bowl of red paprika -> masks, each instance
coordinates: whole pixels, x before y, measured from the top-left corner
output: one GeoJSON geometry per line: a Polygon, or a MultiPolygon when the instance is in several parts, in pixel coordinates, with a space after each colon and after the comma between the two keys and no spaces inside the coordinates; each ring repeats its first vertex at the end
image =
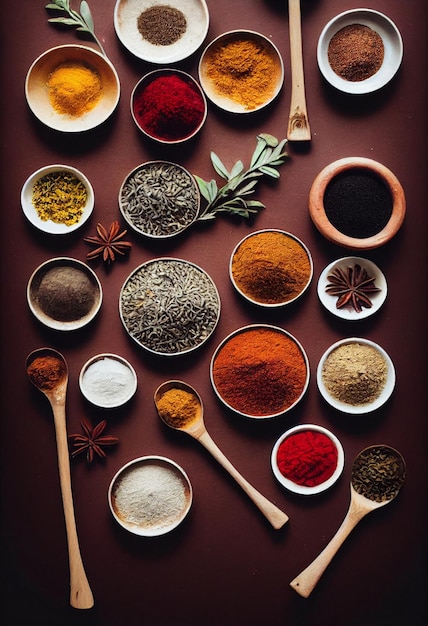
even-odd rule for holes
{"type": "Polygon", "coordinates": [[[147,137],[156,142],[164,144],[178,144],[189,140],[195,137],[203,127],[207,116],[207,104],[205,96],[198,82],[189,74],[180,70],[164,68],[152,71],[140,79],[133,89],[131,96],[131,115],[138,129],[147,137]]]}
{"type": "Polygon", "coordinates": [[[330,431],[324,427],[312,424],[302,424],[289,429],[278,439],[273,448],[271,456],[271,464],[274,475],[280,484],[290,491],[303,495],[315,495],[328,489],[339,479],[344,467],[344,451],[339,439],[330,431]]]}

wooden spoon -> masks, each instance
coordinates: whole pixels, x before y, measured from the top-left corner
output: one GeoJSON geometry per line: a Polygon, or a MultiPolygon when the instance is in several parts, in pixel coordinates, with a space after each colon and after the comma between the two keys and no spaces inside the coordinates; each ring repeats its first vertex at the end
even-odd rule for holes
{"type": "MultiPolygon", "coordinates": [[[[399,487],[390,499],[379,502],[370,499],[360,494],[356,491],[351,483],[350,487],[351,493],[351,501],[346,515],[341,525],[334,536],[323,550],[314,561],[295,578],[290,584],[293,589],[303,597],[307,598],[312,592],[325,570],[332,560],[338,550],[353,529],[363,517],[369,513],[390,503],[396,496],[401,488],[399,487]]],[[[394,450],[395,454],[401,458],[402,476],[404,481],[405,468],[405,464],[400,454],[394,450]]],[[[364,451],[363,450],[357,458],[361,455],[364,451]]]]}
{"type": "Polygon", "coordinates": [[[311,134],[307,111],[305,91],[302,49],[301,19],[300,0],[289,0],[289,27],[290,49],[291,73],[292,82],[290,111],[289,115],[287,137],[289,141],[307,141],[311,140],[311,134]]]}
{"type": "Polygon", "coordinates": [[[161,384],[155,392],[154,397],[156,408],[158,408],[158,402],[165,392],[172,388],[182,389],[190,393],[197,399],[198,405],[197,417],[189,423],[181,426],[175,426],[167,422],[158,411],[159,417],[171,428],[185,432],[200,442],[236,481],[259,509],[269,521],[276,530],[280,528],[289,520],[288,516],[256,490],[236,469],[225,456],[217,446],[208,433],[205,426],[203,418],[203,404],[199,395],[195,389],[184,382],[172,380],[161,384]]]}
{"type": "Polygon", "coordinates": [[[66,527],[70,574],[70,605],[79,609],[91,608],[94,604],[93,595],[88,582],[81,557],[77,534],[72,495],[69,456],[67,439],[65,406],[66,402],[66,393],[68,381],[68,369],[64,357],[58,352],[50,348],[42,348],[32,352],[27,358],[26,364],[27,370],[37,357],[53,357],[62,361],[64,365],[65,375],[50,389],[45,389],[43,383],[39,384],[28,374],[31,382],[48,398],[53,412],[56,436],[60,482],[66,527]]]}

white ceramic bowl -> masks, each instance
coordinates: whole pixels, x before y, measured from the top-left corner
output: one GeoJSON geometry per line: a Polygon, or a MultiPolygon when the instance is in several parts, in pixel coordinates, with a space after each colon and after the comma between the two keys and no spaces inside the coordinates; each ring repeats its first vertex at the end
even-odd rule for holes
{"type": "Polygon", "coordinates": [[[390,18],[376,10],[359,8],[343,12],[330,20],[323,29],[318,40],[317,51],[317,57],[319,69],[327,82],[340,91],[350,94],[367,94],[378,90],[386,85],[396,74],[401,64],[403,53],[403,44],[400,32],[390,18]],[[373,75],[363,81],[350,81],[346,80],[334,72],[328,60],[328,49],[330,41],[335,34],[345,26],[358,24],[366,26],[377,32],[382,39],[384,47],[384,58],[380,69],[373,75]]]}
{"type": "Polygon", "coordinates": [[[139,59],[152,63],[161,64],[168,64],[180,61],[192,55],[202,44],[207,34],[209,23],[209,12],[205,0],[170,0],[166,3],[162,0],[117,0],[114,11],[114,27],[118,38],[126,49],[139,59]],[[179,39],[168,45],[161,45],[152,43],[143,37],[138,29],[137,20],[142,12],[157,5],[170,7],[179,10],[184,16],[186,20],[186,29],[179,39]]]}
{"type": "MultiPolygon", "coordinates": [[[[199,79],[203,89],[209,100],[221,109],[233,113],[251,113],[262,109],[268,106],[278,95],[282,87],[284,80],[284,70],[282,58],[278,49],[272,41],[262,34],[253,31],[243,30],[229,31],[217,37],[206,47],[201,56],[199,64],[199,79]],[[261,103],[256,106],[252,106],[236,101],[218,89],[218,87],[211,79],[208,73],[208,68],[207,64],[209,59],[216,51],[229,44],[239,40],[243,40],[253,42],[267,52],[272,59],[275,67],[276,73],[274,80],[272,92],[261,103]]],[[[242,96],[243,89],[240,85],[240,92],[242,96]]]]}
{"type": "Polygon", "coordinates": [[[322,356],[317,367],[317,384],[321,395],[330,406],[343,413],[354,414],[366,414],[374,411],[380,408],[390,398],[395,386],[396,377],[394,365],[390,357],[384,349],[376,343],[364,338],[352,337],[337,341],[328,348],[322,356]],[[352,404],[339,400],[332,396],[324,384],[323,375],[323,368],[326,360],[333,351],[339,347],[348,344],[362,344],[376,349],[385,360],[387,368],[386,381],[384,386],[379,396],[370,403],[358,404],[352,404]]]}
{"type": "Polygon", "coordinates": [[[177,463],[165,457],[152,455],[137,458],[124,465],[113,477],[108,490],[108,501],[111,512],[114,518],[122,528],[136,535],[144,537],[156,537],[170,532],[179,526],[188,514],[192,504],[193,494],[191,483],[186,473],[177,463]],[[166,510],[172,497],[179,500],[181,507],[173,506],[167,516],[166,510]],[[173,496],[170,495],[169,490],[173,491],[173,496]]]}
{"type": "Polygon", "coordinates": [[[95,128],[107,120],[112,114],[116,108],[120,97],[120,84],[118,75],[112,63],[103,55],[93,48],[80,45],[63,45],[48,50],[38,57],[28,70],[25,83],[25,93],[29,107],[35,116],[44,124],[54,130],[73,133],[85,131],[95,128]],[[57,112],[50,103],[47,83],[50,73],[59,65],[65,62],[82,63],[94,69],[100,76],[102,84],[102,96],[94,108],[80,116],[75,117],[57,112]]]}
{"type": "Polygon", "coordinates": [[[326,266],[320,275],[318,282],[317,289],[319,300],[326,309],[335,316],[345,320],[358,321],[369,317],[377,312],[382,306],[387,296],[387,284],[385,276],[378,266],[371,260],[359,257],[350,256],[337,259],[326,266]],[[339,268],[345,271],[356,264],[365,269],[370,276],[375,278],[374,285],[381,290],[372,294],[368,294],[372,304],[372,308],[364,308],[359,312],[355,310],[352,306],[345,306],[337,309],[336,303],[339,297],[327,293],[326,288],[330,281],[328,277],[335,269],[339,268]]]}
{"type": "Polygon", "coordinates": [[[71,331],[79,329],[90,323],[100,310],[102,302],[102,289],[100,281],[93,270],[86,264],[73,258],[59,257],[48,260],[37,267],[30,277],[27,287],[27,302],[32,313],[41,323],[50,328],[61,331],[71,331]],[[47,276],[52,272],[56,271],[60,268],[71,269],[76,271],[81,278],[85,280],[85,288],[91,301],[86,313],[79,317],[68,319],[65,301],[73,297],[75,302],[75,307],[81,306],[82,310],[86,310],[86,305],[80,304],[79,300],[88,295],[80,288],[73,284],[74,278],[69,279],[64,277],[54,278],[57,286],[56,293],[59,302],[52,302],[53,296],[48,289],[45,293],[44,281],[48,280],[47,276]],[[59,307],[66,314],[59,316],[54,315],[59,307]],[[58,293],[59,284],[61,288],[58,293]]]}
{"type": "Polygon", "coordinates": [[[87,360],[81,369],[79,377],[79,383],[80,389],[84,397],[90,402],[96,406],[103,408],[117,408],[127,403],[134,395],[137,389],[137,375],[133,367],[125,358],[113,353],[102,353],[94,356],[87,360]],[[93,379],[97,381],[93,385],[93,379]]]}
{"type": "Polygon", "coordinates": [[[314,495],[322,492],[330,488],[339,478],[343,471],[344,465],[344,450],[339,440],[334,434],[324,427],[312,424],[303,424],[291,428],[278,438],[274,446],[271,455],[271,466],[275,477],[281,485],[290,491],[302,495],[314,495]],[[277,457],[279,448],[285,439],[297,433],[311,431],[325,434],[333,443],[337,450],[337,462],[336,467],[332,475],[325,481],[315,486],[311,486],[301,485],[285,477],[281,472],[278,466],[277,457]]]}
{"type": "Polygon", "coordinates": [[[71,233],[81,227],[89,218],[92,213],[94,205],[94,193],[92,185],[86,176],[80,171],[74,167],[67,165],[55,164],[40,168],[28,177],[21,190],[21,204],[24,214],[30,223],[40,230],[50,234],[59,235],[71,233]],[[40,218],[32,201],[33,187],[38,180],[47,175],[57,172],[66,172],[72,174],[82,182],[86,189],[87,193],[87,200],[85,205],[82,210],[82,214],[80,218],[76,223],[69,225],[54,222],[50,219],[46,221],[40,218]]]}

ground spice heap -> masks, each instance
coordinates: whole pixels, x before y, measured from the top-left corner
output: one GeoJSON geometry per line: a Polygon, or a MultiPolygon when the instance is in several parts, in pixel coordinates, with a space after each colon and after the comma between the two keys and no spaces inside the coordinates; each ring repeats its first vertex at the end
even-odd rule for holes
{"type": "Polygon", "coordinates": [[[79,117],[93,109],[101,98],[103,89],[101,78],[98,72],[93,68],[83,63],[69,61],[59,65],[52,71],[48,77],[47,83],[49,98],[52,106],[58,113],[65,114],[75,117],[79,117]]]}
{"type": "Polygon", "coordinates": [[[92,309],[96,302],[96,292],[93,284],[86,274],[78,268],[65,266],[58,266],[47,271],[41,280],[38,289],[36,297],[37,302],[42,311],[51,318],[59,321],[68,322],[78,320],[86,316],[92,309]]]}
{"type": "Polygon", "coordinates": [[[56,223],[70,226],[78,222],[80,219],[87,201],[87,189],[80,179],[70,172],[62,171],[57,171],[48,174],[40,178],[34,183],[32,193],[32,203],[36,210],[37,214],[42,221],[46,221],[50,220],[56,223]]]}
{"type": "Polygon", "coordinates": [[[169,425],[174,428],[180,428],[188,425],[195,420],[199,412],[200,406],[198,399],[195,395],[185,390],[178,388],[171,388],[162,395],[156,402],[157,409],[161,418],[169,425]]]}
{"type": "Polygon", "coordinates": [[[367,448],[358,455],[353,464],[351,478],[352,485],[358,493],[376,502],[383,502],[391,499],[395,497],[403,484],[405,479],[405,464],[401,455],[394,449],[384,445],[378,445],[367,448]]]}
{"type": "Polygon", "coordinates": [[[30,363],[27,369],[27,374],[34,385],[41,390],[45,391],[49,391],[55,388],[59,384],[63,382],[67,374],[67,369],[64,361],[60,358],[52,355],[37,357],[30,363]]]}
{"type": "Polygon", "coordinates": [[[177,8],[166,5],[155,5],[143,11],[137,18],[137,24],[138,30],[144,40],[155,45],[167,46],[172,44],[179,40],[186,31],[187,27],[187,21],[183,13],[177,8]]]}
{"type": "Polygon", "coordinates": [[[378,398],[386,384],[388,371],[387,363],[383,355],[374,346],[355,342],[343,344],[334,349],[327,357],[322,367],[322,380],[327,390],[333,398],[347,404],[355,406],[369,404],[378,398]]]}
{"type": "Polygon", "coordinates": [[[233,256],[231,265],[232,275],[237,287],[246,295],[254,301],[266,304],[276,304],[288,302],[298,297],[307,285],[311,275],[311,265],[307,252],[296,239],[280,232],[267,231],[265,232],[257,233],[243,240],[233,256]]]}
{"type": "Polygon", "coordinates": [[[346,26],[337,32],[332,38],[329,43],[328,50],[328,59],[333,71],[345,80],[355,82],[364,80],[375,74],[380,68],[383,62],[384,56],[384,47],[382,39],[379,34],[367,26],[359,24],[352,24],[346,26]]]}
{"type": "Polygon", "coordinates": [[[229,406],[238,411],[251,416],[258,417],[276,414],[286,410],[299,399],[305,387],[307,372],[306,363],[300,347],[290,337],[274,329],[254,327],[232,336],[221,348],[213,361],[212,370],[213,381],[219,394],[229,406]]]}
{"type": "Polygon", "coordinates": [[[247,109],[251,110],[261,106],[273,96],[280,73],[280,68],[270,52],[263,45],[251,40],[242,39],[232,41],[213,50],[206,58],[204,70],[207,78],[211,80],[218,93],[242,105],[247,109]]]}
{"type": "Polygon", "coordinates": [[[278,448],[277,457],[278,468],[284,477],[299,485],[310,487],[318,486],[330,478],[336,469],[338,457],[337,449],[332,440],[325,433],[309,430],[295,433],[285,438],[278,448]]]}

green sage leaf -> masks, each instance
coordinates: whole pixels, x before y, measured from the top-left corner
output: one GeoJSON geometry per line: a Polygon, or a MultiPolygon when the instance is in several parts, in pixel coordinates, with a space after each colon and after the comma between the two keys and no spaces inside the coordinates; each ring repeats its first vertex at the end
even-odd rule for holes
{"type": "Polygon", "coordinates": [[[260,171],[269,176],[276,179],[280,177],[280,176],[279,172],[275,169],[271,167],[267,166],[262,166],[261,168],[260,166],[260,171]]]}
{"type": "Polygon", "coordinates": [[[82,0],[81,4],[80,5],[80,13],[83,19],[86,23],[88,26],[90,30],[94,31],[94,23],[90,9],[88,4],[86,0],[82,0]]]}
{"type": "Polygon", "coordinates": [[[217,155],[213,152],[211,152],[211,160],[214,168],[218,175],[227,180],[231,177],[228,171],[222,162],[217,155]]]}

